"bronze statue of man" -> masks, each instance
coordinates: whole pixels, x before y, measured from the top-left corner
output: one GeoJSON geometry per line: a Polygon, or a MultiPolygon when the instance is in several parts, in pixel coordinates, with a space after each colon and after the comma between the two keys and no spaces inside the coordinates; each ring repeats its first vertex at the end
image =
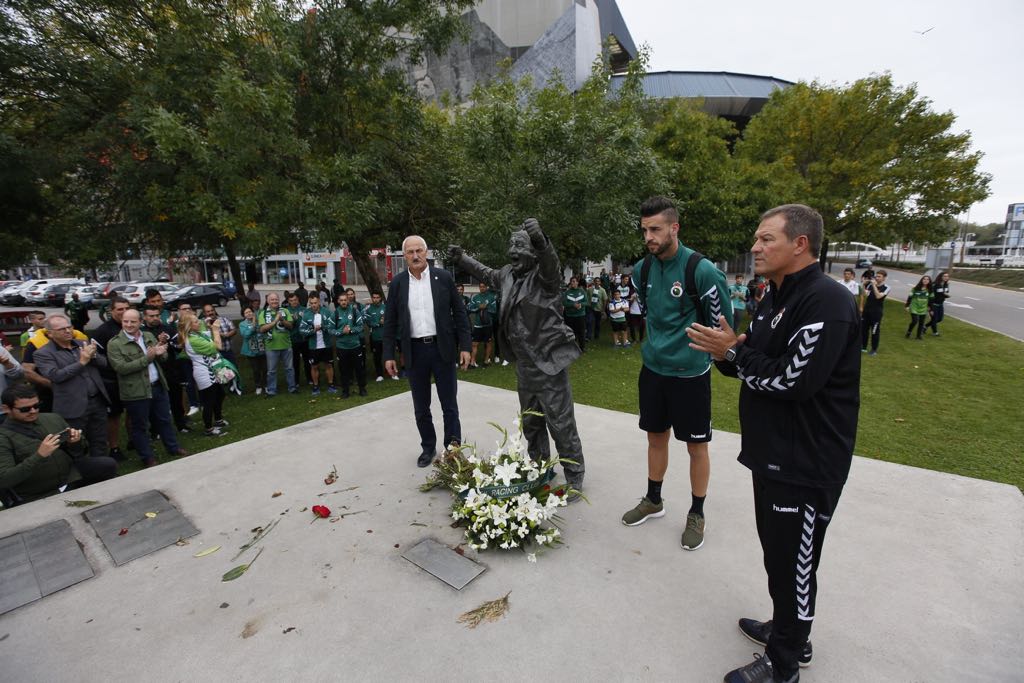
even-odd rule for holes
{"type": "MultiPolygon", "coordinates": [[[[568,367],[581,353],[572,331],[564,322],[561,301],[560,265],[555,250],[535,219],[530,218],[512,234],[508,251],[510,263],[499,269],[492,269],[465,255],[458,245],[450,245],[448,250],[449,262],[463,269],[501,294],[499,341],[503,356],[516,360],[517,382],[521,409],[542,413],[543,417],[523,415],[523,433],[527,440],[531,458],[540,461],[550,459],[550,450],[545,425],[555,443],[559,457],[574,462],[562,464],[567,483],[572,490],[582,491],[585,467],[581,443],[576,424],[568,367]]],[[[570,503],[580,497],[570,493],[570,503]]]]}

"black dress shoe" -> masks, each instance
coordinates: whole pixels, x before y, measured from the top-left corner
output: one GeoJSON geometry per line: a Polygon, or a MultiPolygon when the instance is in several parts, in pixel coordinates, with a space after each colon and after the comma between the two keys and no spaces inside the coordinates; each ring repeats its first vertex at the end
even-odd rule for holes
{"type": "Polygon", "coordinates": [[[435,457],[436,453],[432,451],[424,451],[419,457],[417,461],[418,467],[423,468],[427,467],[431,465],[435,457]]]}

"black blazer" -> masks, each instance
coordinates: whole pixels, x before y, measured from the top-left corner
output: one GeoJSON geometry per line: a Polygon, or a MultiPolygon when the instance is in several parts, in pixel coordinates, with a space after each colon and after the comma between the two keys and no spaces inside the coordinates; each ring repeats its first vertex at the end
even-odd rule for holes
{"type": "MultiPolygon", "coordinates": [[[[464,301],[457,291],[453,277],[448,271],[428,267],[427,274],[430,278],[437,335],[437,347],[442,359],[447,362],[457,362],[459,350],[469,352],[471,348],[470,328],[464,301]]],[[[410,273],[403,270],[390,284],[384,316],[382,349],[384,361],[395,359],[396,340],[400,342],[405,365],[411,367],[412,362],[411,345],[411,320],[408,306],[410,273]]]]}

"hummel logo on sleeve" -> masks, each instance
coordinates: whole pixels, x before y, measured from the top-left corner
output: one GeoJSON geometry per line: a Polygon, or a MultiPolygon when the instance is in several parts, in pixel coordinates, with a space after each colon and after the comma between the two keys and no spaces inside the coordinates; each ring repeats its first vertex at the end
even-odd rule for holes
{"type": "Polygon", "coordinates": [[[773,511],[777,512],[794,513],[799,513],[799,508],[795,507],[780,507],[774,504],[772,505],[773,511]]]}

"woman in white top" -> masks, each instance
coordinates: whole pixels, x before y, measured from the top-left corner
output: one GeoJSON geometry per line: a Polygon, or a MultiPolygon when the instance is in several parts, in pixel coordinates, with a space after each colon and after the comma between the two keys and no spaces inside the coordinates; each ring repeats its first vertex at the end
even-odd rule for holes
{"type": "Polygon", "coordinates": [[[218,357],[221,344],[219,325],[202,330],[199,319],[192,313],[186,312],[181,314],[178,324],[179,340],[184,340],[184,349],[192,363],[193,375],[199,394],[205,431],[208,436],[221,436],[229,423],[222,416],[224,394],[222,386],[217,380],[213,366],[218,357]]]}

